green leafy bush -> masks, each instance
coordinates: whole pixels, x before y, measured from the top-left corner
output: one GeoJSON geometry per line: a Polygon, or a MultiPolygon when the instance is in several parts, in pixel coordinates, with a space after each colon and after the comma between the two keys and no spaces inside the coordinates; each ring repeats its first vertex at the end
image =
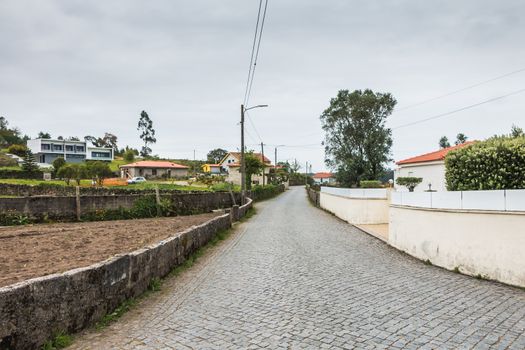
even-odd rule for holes
{"type": "Polygon", "coordinates": [[[18,166],[18,165],[17,161],[12,158],[8,156],[3,153],[0,153],[0,167],[14,167],[18,166]]]}
{"type": "Polygon", "coordinates": [[[445,159],[447,188],[452,191],[477,190],[520,189],[525,188],[525,137],[522,136],[513,138],[505,136],[491,138],[485,141],[475,143],[465,147],[449,152],[445,159]]]}
{"type": "Polygon", "coordinates": [[[9,145],[7,152],[8,150],[8,153],[14,154],[20,157],[24,157],[27,150],[27,148],[25,145],[19,144],[14,144],[10,146],[9,145]]]}
{"type": "Polygon", "coordinates": [[[274,197],[280,193],[284,191],[284,185],[277,185],[267,184],[269,185],[262,186],[258,185],[254,185],[251,190],[252,197],[256,201],[268,199],[274,197]]]}
{"type": "Polygon", "coordinates": [[[377,180],[361,180],[360,183],[360,187],[363,188],[382,188],[383,186],[382,182],[377,180]]]}
{"type": "Polygon", "coordinates": [[[416,186],[421,183],[423,179],[419,177],[398,177],[396,180],[396,184],[407,187],[411,193],[412,192],[413,192],[416,186]]]}

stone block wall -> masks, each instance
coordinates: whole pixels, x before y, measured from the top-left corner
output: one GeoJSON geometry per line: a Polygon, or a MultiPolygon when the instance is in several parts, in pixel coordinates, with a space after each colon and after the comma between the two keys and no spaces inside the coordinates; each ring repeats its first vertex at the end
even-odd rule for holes
{"type": "Polygon", "coordinates": [[[105,315],[111,312],[126,299],[138,296],[146,291],[152,279],[166,276],[173,268],[181,264],[194,252],[208,243],[218,231],[230,228],[232,222],[245,215],[252,204],[251,200],[236,210],[237,219],[232,217],[234,211],[215,218],[205,223],[178,233],[174,232],[174,236],[151,246],[126,254],[118,255],[105,261],[87,267],[71,270],[61,274],[55,274],[32,279],[5,287],[0,288],[0,349],[37,349],[56,332],[74,333],[93,325],[105,315]]]}

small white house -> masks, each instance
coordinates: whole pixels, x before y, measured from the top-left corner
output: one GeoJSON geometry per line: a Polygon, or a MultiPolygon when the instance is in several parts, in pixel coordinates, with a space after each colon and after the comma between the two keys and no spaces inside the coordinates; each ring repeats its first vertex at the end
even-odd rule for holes
{"type": "MultiPolygon", "coordinates": [[[[453,150],[470,145],[473,141],[438,150],[433,152],[402,160],[397,162],[397,167],[394,172],[394,184],[398,177],[419,177],[423,179],[421,183],[413,190],[416,192],[428,191],[430,189],[436,191],[447,191],[446,187],[445,172],[445,158],[448,153],[453,150]]],[[[398,191],[409,191],[406,187],[395,184],[395,189],[398,191]]]]}
{"type": "Polygon", "coordinates": [[[336,181],[334,174],[333,174],[329,172],[319,172],[314,174],[312,178],[313,178],[315,184],[323,185],[324,184],[334,184],[336,181]]]}

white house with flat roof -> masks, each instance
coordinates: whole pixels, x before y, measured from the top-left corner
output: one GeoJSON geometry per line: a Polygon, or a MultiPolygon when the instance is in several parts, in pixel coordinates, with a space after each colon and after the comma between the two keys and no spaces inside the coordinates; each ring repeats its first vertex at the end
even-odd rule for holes
{"type": "Polygon", "coordinates": [[[37,162],[41,164],[51,165],[55,159],[62,157],[66,162],[75,163],[79,163],[88,160],[112,161],[114,159],[113,148],[88,146],[85,141],[76,141],[52,139],[46,139],[38,138],[27,141],[27,146],[33,153],[37,162]]]}

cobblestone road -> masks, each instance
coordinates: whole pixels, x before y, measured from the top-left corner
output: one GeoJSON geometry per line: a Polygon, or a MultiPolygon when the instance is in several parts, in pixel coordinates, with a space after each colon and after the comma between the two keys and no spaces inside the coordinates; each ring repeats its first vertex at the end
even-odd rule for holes
{"type": "Polygon", "coordinates": [[[303,188],[294,188],[277,198],[260,205],[257,215],[248,222],[210,257],[183,276],[168,281],[162,291],[103,331],[81,335],[72,348],[91,349],[190,349],[216,349],[235,348],[242,349],[349,348],[468,349],[472,348],[525,349],[525,292],[519,289],[468,277],[426,265],[397,251],[309,204],[303,188]]]}

